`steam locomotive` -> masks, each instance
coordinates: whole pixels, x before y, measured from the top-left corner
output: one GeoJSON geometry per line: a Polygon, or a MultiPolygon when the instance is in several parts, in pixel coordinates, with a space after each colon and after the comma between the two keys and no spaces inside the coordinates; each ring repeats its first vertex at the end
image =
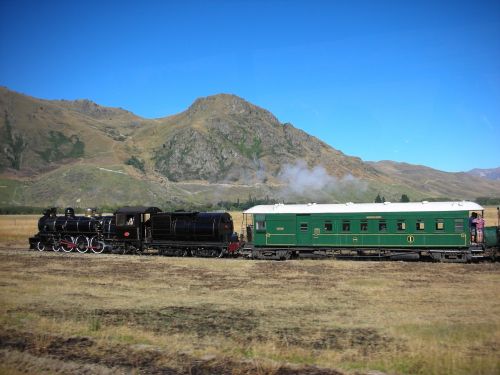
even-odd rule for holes
{"type": "Polygon", "coordinates": [[[246,234],[239,237],[234,230],[232,217],[227,212],[189,212],[185,211],[163,212],[158,207],[123,207],[110,216],[97,215],[94,210],[89,209],[84,216],[75,216],[73,208],[67,208],[64,215],[58,216],[54,208],[45,211],[38,223],[39,233],[29,239],[30,248],[42,251],[47,249],[66,252],[156,253],[160,255],[209,257],[244,256],[256,259],[276,259],[333,257],[338,259],[415,260],[428,260],[444,262],[466,262],[500,258],[500,225],[487,227],[479,233],[473,226],[473,218],[484,214],[484,208],[472,202],[424,202],[407,203],[355,204],[324,204],[255,206],[244,212],[246,234]]]}
{"type": "Polygon", "coordinates": [[[29,239],[30,248],[42,251],[49,249],[66,252],[77,251],[81,253],[91,252],[100,253],[104,251],[116,253],[141,253],[147,251],[155,251],[161,255],[215,257],[219,257],[236,254],[241,245],[237,234],[233,232],[233,222],[230,214],[223,212],[188,212],[184,211],[162,212],[158,207],[124,207],[116,211],[113,215],[103,216],[96,214],[95,210],[88,209],[84,216],[76,216],[73,208],[66,208],[64,216],[58,216],[55,208],[47,209],[38,222],[39,233],[29,239]]]}

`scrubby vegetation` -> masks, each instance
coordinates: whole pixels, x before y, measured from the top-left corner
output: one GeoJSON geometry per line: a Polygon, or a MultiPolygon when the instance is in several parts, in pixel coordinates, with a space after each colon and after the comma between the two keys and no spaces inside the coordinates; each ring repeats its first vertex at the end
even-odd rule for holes
{"type": "Polygon", "coordinates": [[[145,162],[141,158],[134,156],[130,157],[125,163],[126,165],[130,165],[144,173],[145,173],[145,162]]]}
{"type": "Polygon", "coordinates": [[[9,162],[12,169],[20,170],[22,162],[23,152],[26,148],[28,144],[25,138],[22,134],[20,134],[13,129],[9,115],[7,111],[4,112],[4,126],[5,146],[2,151],[9,162]]]}
{"type": "Polygon", "coordinates": [[[84,155],[85,145],[83,141],[81,141],[77,135],[72,135],[68,137],[59,131],[50,131],[48,139],[49,145],[43,151],[37,151],[37,153],[41,158],[47,162],[61,161],[61,159],[82,157],[84,155]]]}

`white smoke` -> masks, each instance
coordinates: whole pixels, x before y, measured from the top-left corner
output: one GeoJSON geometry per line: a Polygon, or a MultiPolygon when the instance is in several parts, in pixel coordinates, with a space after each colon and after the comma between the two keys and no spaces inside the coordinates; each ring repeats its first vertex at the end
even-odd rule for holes
{"type": "Polygon", "coordinates": [[[337,181],[335,177],[329,175],[325,168],[323,166],[319,165],[309,169],[305,161],[299,160],[295,165],[287,164],[283,166],[278,176],[279,180],[286,185],[288,190],[293,193],[300,195],[310,191],[315,191],[315,192],[331,188],[336,185],[337,181]]]}
{"type": "Polygon", "coordinates": [[[278,175],[280,182],[285,185],[280,194],[285,199],[303,200],[304,199],[316,202],[327,201],[331,201],[334,196],[342,197],[346,192],[353,193],[360,193],[366,191],[367,187],[367,183],[358,179],[350,174],[340,178],[330,175],[323,165],[319,165],[309,168],[307,164],[304,160],[299,160],[294,164],[285,164],[278,175]]]}

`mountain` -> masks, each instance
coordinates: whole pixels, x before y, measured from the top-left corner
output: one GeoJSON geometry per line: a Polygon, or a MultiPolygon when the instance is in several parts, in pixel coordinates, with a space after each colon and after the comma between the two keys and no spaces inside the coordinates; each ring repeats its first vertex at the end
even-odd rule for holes
{"type": "Polygon", "coordinates": [[[500,181],[500,167],[496,168],[486,169],[473,169],[467,172],[466,173],[470,175],[479,177],[484,178],[489,180],[500,181]]]}
{"type": "Polygon", "coordinates": [[[302,159],[310,167],[321,164],[330,175],[340,177],[350,174],[356,177],[377,178],[378,172],[358,158],[347,156],[308,134],[288,123],[282,124],[269,112],[233,95],[222,94],[196,100],[185,112],[164,119],[152,126],[138,131],[133,139],[139,144],[145,145],[154,169],[172,181],[203,180],[210,182],[223,182],[250,184],[262,182],[271,183],[279,183],[279,175],[284,165],[293,164],[302,159]]]}
{"type": "Polygon", "coordinates": [[[420,192],[425,196],[431,198],[458,199],[474,200],[476,198],[482,196],[490,197],[499,195],[499,183],[483,179],[463,172],[457,173],[444,172],[420,165],[415,165],[390,161],[370,162],[369,164],[382,173],[392,176],[393,179],[412,187],[420,192]]]}
{"type": "Polygon", "coordinates": [[[247,200],[249,196],[301,202],[313,201],[320,202],[371,201],[379,193],[389,200],[396,200],[404,193],[415,199],[442,197],[472,199],[478,196],[500,196],[500,182],[486,180],[465,174],[450,174],[423,167],[391,162],[367,163],[356,157],[348,156],[288,123],[282,123],[270,112],[233,95],[221,94],[198,99],[182,113],[158,119],[145,119],[121,108],[104,107],[87,100],[42,100],[0,88],[0,177],[1,205],[115,206],[125,204],[154,204],[163,207],[197,207],[222,201],[247,200]]]}

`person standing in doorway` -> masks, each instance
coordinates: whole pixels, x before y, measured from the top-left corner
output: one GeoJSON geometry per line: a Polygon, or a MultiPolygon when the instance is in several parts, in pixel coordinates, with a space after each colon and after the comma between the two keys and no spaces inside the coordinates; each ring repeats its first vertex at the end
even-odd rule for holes
{"type": "Polygon", "coordinates": [[[481,215],[477,215],[479,216],[473,221],[475,222],[476,234],[477,243],[481,243],[483,242],[483,238],[484,220],[481,215]]]}
{"type": "Polygon", "coordinates": [[[471,216],[469,218],[469,226],[471,238],[471,242],[474,243],[476,242],[476,224],[477,214],[476,212],[472,212],[471,216]]]}

